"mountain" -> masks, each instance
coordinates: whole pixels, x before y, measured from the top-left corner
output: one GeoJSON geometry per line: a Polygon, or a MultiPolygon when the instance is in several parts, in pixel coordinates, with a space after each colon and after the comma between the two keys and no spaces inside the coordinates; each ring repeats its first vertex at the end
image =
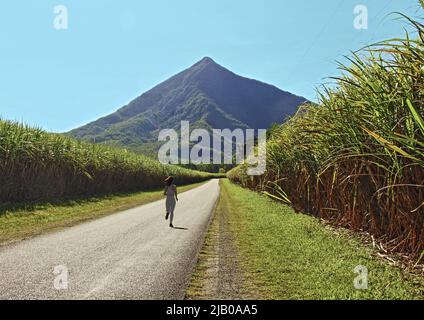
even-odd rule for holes
{"type": "Polygon", "coordinates": [[[157,137],[160,130],[166,128],[179,130],[181,121],[185,120],[190,121],[190,128],[223,129],[227,128],[231,129],[240,128],[267,129],[274,123],[281,123],[288,116],[293,114],[299,105],[307,101],[306,99],[281,90],[271,85],[237,75],[218,64],[210,58],[206,57],[191,67],[174,76],[138,97],[114,113],[105,117],[69,132],[74,137],[98,143],[106,143],[124,146],[148,154],[158,149],[157,137]]]}

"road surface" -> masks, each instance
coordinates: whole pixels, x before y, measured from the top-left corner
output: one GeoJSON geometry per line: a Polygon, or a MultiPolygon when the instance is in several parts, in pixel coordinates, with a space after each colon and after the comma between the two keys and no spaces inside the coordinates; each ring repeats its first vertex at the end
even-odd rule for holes
{"type": "Polygon", "coordinates": [[[219,193],[218,180],[213,180],[203,185],[180,195],[175,214],[174,223],[175,229],[168,228],[169,222],[165,221],[164,200],[152,203],[49,234],[44,235],[8,246],[0,248],[0,299],[184,299],[185,289],[197,260],[198,254],[219,193]]]}

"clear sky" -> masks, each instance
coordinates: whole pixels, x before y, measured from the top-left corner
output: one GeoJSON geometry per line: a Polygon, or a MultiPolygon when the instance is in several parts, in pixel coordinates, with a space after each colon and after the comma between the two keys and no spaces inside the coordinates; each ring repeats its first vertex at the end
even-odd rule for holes
{"type": "Polygon", "coordinates": [[[419,15],[417,0],[176,0],[56,0],[8,0],[0,3],[0,117],[21,121],[53,131],[66,131],[112,112],[170,76],[190,66],[205,56],[209,56],[222,65],[241,75],[267,82],[287,91],[315,100],[315,87],[327,81],[326,77],[338,75],[335,60],[341,60],[349,51],[358,49],[367,43],[403,34],[402,23],[388,13],[399,11],[415,16],[419,15]],[[358,30],[353,27],[354,9],[357,4],[367,5],[369,13],[369,26],[367,30],[358,30]],[[56,30],[53,26],[55,6],[62,4],[68,8],[68,30],[56,30]]]}

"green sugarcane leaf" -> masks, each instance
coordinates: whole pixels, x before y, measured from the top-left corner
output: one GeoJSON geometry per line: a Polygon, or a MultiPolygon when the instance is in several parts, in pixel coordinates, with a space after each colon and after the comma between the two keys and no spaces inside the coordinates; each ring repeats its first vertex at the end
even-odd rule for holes
{"type": "Polygon", "coordinates": [[[416,110],[409,99],[406,100],[406,101],[409,108],[414,118],[414,119],[418,125],[422,134],[424,135],[424,121],[420,115],[416,110]]]}

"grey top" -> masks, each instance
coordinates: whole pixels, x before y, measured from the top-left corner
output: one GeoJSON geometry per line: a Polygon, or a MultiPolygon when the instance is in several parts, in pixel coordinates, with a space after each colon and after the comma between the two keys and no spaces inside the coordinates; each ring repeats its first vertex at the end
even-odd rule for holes
{"type": "Polygon", "coordinates": [[[175,196],[177,194],[177,190],[176,185],[172,185],[170,186],[165,186],[164,193],[164,195],[169,196],[175,196]]]}

